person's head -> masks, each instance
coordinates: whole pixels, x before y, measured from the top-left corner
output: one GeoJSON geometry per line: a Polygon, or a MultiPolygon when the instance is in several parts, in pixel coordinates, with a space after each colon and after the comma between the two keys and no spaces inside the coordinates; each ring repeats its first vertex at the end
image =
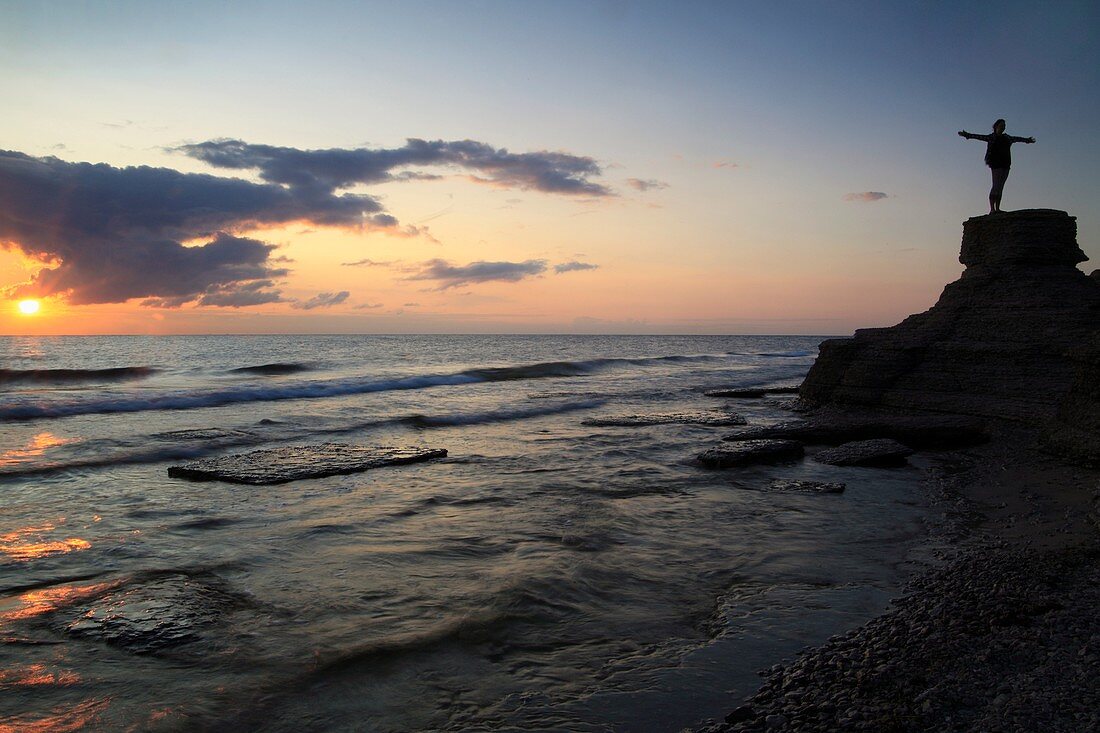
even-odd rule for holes
{"type": "Polygon", "coordinates": [[[1006,127],[1006,123],[1004,119],[997,119],[993,124],[992,128],[994,133],[1000,134],[1005,132],[1006,127]]]}

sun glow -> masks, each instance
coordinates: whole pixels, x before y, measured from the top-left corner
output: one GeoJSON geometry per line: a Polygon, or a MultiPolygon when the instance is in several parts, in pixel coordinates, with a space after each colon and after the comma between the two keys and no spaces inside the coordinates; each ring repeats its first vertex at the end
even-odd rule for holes
{"type": "Polygon", "coordinates": [[[18,309],[22,315],[33,315],[39,312],[40,306],[39,300],[29,299],[18,302],[18,309]]]}

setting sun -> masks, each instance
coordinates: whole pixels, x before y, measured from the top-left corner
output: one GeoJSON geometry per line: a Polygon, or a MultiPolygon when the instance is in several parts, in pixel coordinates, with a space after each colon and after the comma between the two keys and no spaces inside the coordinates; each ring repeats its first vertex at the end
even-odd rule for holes
{"type": "Polygon", "coordinates": [[[40,306],[40,302],[37,300],[29,299],[18,302],[18,309],[22,315],[33,315],[39,312],[40,306]]]}

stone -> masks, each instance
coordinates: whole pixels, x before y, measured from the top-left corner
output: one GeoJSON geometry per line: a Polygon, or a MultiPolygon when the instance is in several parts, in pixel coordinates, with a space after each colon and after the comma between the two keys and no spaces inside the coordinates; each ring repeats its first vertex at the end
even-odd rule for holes
{"type": "Polygon", "coordinates": [[[913,453],[912,449],[895,440],[886,438],[850,442],[820,452],[814,456],[814,461],[825,464],[840,466],[890,466],[905,465],[907,456],[913,453]]]}
{"type": "Polygon", "coordinates": [[[814,494],[838,494],[844,492],[846,484],[839,482],[824,482],[808,480],[790,480],[778,479],[771,482],[769,489],[773,491],[814,494]]]}
{"type": "Polygon", "coordinates": [[[787,460],[800,457],[805,452],[801,442],[789,440],[761,439],[763,440],[747,440],[706,450],[698,455],[698,460],[705,466],[713,468],[724,468],[759,463],[766,463],[787,460]]]}
{"type": "Polygon", "coordinates": [[[217,622],[226,614],[245,605],[243,597],[229,591],[219,579],[198,577],[179,573],[170,573],[125,584],[76,609],[76,617],[64,623],[63,630],[72,636],[102,642],[140,654],[152,653],[198,640],[203,629],[217,622]]]}
{"type": "Polygon", "coordinates": [[[1086,258],[1076,243],[1076,220],[1064,212],[1040,209],[1009,212],[973,218],[965,222],[960,261],[967,267],[959,280],[947,285],[935,306],[892,327],[858,330],[852,338],[826,340],[799,393],[810,405],[921,410],[1028,421],[1052,418],[1075,378],[1065,352],[1084,343],[1100,326],[1100,282],[1075,267],[1086,258]]]}
{"type": "Polygon", "coordinates": [[[1079,462],[1092,465],[1100,465],[1100,331],[1090,341],[1070,352],[1070,357],[1075,369],[1075,375],[1068,391],[1059,406],[1054,419],[1048,424],[1044,443],[1055,452],[1079,462]]]}
{"type": "Polygon", "coordinates": [[[720,389],[707,391],[703,394],[710,397],[731,398],[752,398],[763,397],[768,391],[761,388],[734,388],[732,389],[720,389]]]}
{"type": "Polygon", "coordinates": [[[327,443],[323,444],[260,450],[248,453],[216,457],[167,468],[170,477],[202,481],[217,480],[226,482],[258,485],[282,483],[297,480],[355,473],[379,467],[413,463],[447,456],[446,449],[430,449],[407,447],[387,447],[327,443]]]}
{"type": "Polygon", "coordinates": [[[947,449],[973,446],[984,442],[989,438],[984,420],[963,416],[923,414],[903,415],[872,412],[852,412],[822,411],[802,420],[788,421],[772,425],[747,427],[724,437],[723,441],[738,441],[750,439],[792,439],[810,443],[835,445],[856,440],[890,438],[920,449],[947,449]]]}
{"type": "Polygon", "coordinates": [[[731,412],[714,413],[710,412],[691,413],[639,414],[586,419],[582,421],[582,425],[606,427],[631,427],[670,424],[694,424],[718,426],[744,425],[747,421],[745,417],[739,414],[731,412]]]}

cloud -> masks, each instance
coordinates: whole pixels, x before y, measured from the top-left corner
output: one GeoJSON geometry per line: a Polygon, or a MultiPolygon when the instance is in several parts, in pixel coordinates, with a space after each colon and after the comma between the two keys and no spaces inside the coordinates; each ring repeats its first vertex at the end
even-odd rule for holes
{"type": "Polygon", "coordinates": [[[354,306],[354,310],[366,310],[382,308],[384,304],[380,303],[364,303],[359,305],[354,306]]]}
{"type": "Polygon", "coordinates": [[[354,266],[377,267],[388,267],[393,265],[397,261],[377,261],[369,259],[364,259],[356,261],[340,263],[343,266],[354,266]]]}
{"type": "Polygon", "coordinates": [[[216,167],[257,171],[262,180],[302,191],[324,195],[359,184],[375,184],[408,178],[408,171],[396,170],[412,166],[444,166],[475,172],[476,181],[503,187],[535,190],[548,193],[604,197],[614,195],[610,188],[588,179],[603,173],[595,159],[562,152],[541,151],[515,154],[474,140],[449,141],[409,138],[401,148],[370,148],[309,150],[247,143],[240,140],[222,139],[180,146],[176,150],[216,167]]]}
{"type": "Polygon", "coordinates": [[[730,161],[724,160],[720,160],[713,163],[711,167],[718,169],[736,169],[742,167],[738,163],[730,161]]]}
{"type": "Polygon", "coordinates": [[[548,269],[546,260],[534,259],[516,263],[502,262],[477,261],[464,266],[453,265],[442,259],[434,259],[423,263],[406,279],[413,280],[433,280],[438,282],[437,291],[471,284],[495,281],[516,282],[529,277],[540,275],[548,269]]]}
{"type": "Polygon", "coordinates": [[[576,261],[569,261],[571,262],[562,263],[554,266],[555,273],[560,274],[573,271],[593,270],[599,268],[599,265],[576,261]]]}
{"type": "Polygon", "coordinates": [[[659,190],[669,188],[669,184],[658,180],[650,179],[646,180],[635,178],[630,178],[626,181],[628,185],[637,190],[643,192],[651,190],[659,190]]]}
{"type": "Polygon", "coordinates": [[[297,301],[293,303],[291,307],[304,310],[308,310],[331,307],[343,303],[350,295],[350,291],[341,291],[337,292],[322,292],[304,301],[297,301]]]}
{"type": "Polygon", "coordinates": [[[512,153],[475,141],[428,141],[411,139],[400,148],[310,150],[250,144],[237,140],[214,140],[175,148],[180,152],[222,169],[257,171],[260,182],[144,166],[120,168],[104,164],[79,163],[0,150],[0,248],[16,249],[43,265],[30,281],[5,289],[8,297],[63,295],[73,304],[116,303],[138,298],[151,307],[176,307],[188,303],[234,306],[275,302],[282,298],[270,284],[290,273],[271,258],[274,245],[240,235],[261,228],[292,223],[359,230],[383,230],[393,235],[432,237],[425,229],[401,224],[373,195],[345,191],[348,187],[407,179],[410,167],[449,167],[470,170],[492,185],[590,197],[615,195],[609,188],[590,180],[603,172],[594,159],[561,152],[512,153]]]}
{"type": "Polygon", "coordinates": [[[199,299],[198,304],[204,306],[232,307],[237,308],[284,301],[279,292],[265,289],[275,286],[272,280],[258,280],[249,282],[217,287],[210,289],[199,299]]]}
{"type": "Polygon", "coordinates": [[[888,198],[888,194],[882,192],[872,191],[867,191],[863,192],[856,192],[845,194],[843,200],[851,202],[863,202],[868,203],[877,201],[888,198]]]}
{"type": "Polygon", "coordinates": [[[358,221],[362,207],[378,210],[378,204],[367,197],[336,197],[305,199],[280,186],[151,167],[116,168],[105,164],[71,163],[53,157],[37,158],[16,152],[0,151],[0,246],[17,249],[45,266],[27,283],[8,289],[9,296],[66,294],[73,304],[113,303],[135,298],[148,298],[178,305],[234,289],[235,285],[284,277],[289,270],[274,266],[270,260],[274,245],[233,234],[246,229],[298,220],[347,224],[358,221]]]}

